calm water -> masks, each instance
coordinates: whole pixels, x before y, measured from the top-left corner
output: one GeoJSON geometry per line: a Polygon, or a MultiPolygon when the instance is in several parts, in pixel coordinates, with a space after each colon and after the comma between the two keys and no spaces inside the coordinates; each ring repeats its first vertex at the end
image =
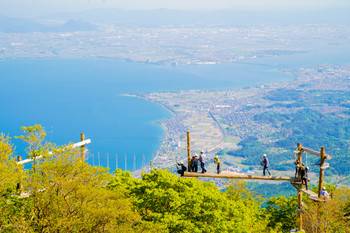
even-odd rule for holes
{"type": "MultiPolygon", "coordinates": [[[[20,127],[38,124],[43,125],[48,133],[47,139],[59,145],[79,141],[81,132],[85,133],[87,138],[92,139],[92,144],[88,146],[90,153],[89,163],[96,165],[100,164],[96,153],[100,152],[100,162],[101,166],[107,166],[107,153],[109,153],[109,165],[113,171],[117,167],[125,169],[125,154],[127,158],[127,169],[132,171],[134,154],[136,158],[136,169],[142,165],[144,154],[145,164],[149,162],[158,149],[164,136],[164,131],[156,122],[171,116],[168,112],[158,105],[136,98],[121,96],[123,94],[200,89],[210,90],[236,88],[290,80],[293,78],[278,71],[278,67],[282,67],[290,63],[267,59],[256,60],[265,65],[243,64],[233,64],[202,66],[192,66],[174,67],[135,63],[111,59],[54,59],[44,60],[34,59],[32,60],[10,60],[0,61],[0,103],[1,107],[0,122],[0,131],[13,136],[21,134],[20,127]],[[116,153],[119,157],[116,164],[116,153]]],[[[24,155],[24,145],[17,140],[13,139],[13,143],[17,146],[17,154],[24,155]]]]}

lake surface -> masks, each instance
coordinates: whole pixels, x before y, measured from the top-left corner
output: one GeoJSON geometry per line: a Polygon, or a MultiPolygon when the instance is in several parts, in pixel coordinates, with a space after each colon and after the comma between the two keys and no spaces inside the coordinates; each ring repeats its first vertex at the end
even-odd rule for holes
{"type": "MultiPolygon", "coordinates": [[[[20,127],[38,124],[43,125],[48,133],[47,140],[59,145],[80,141],[80,133],[84,133],[93,142],[88,146],[89,152],[89,164],[108,166],[113,170],[117,167],[130,170],[140,168],[143,163],[148,163],[159,148],[164,137],[164,130],[156,123],[170,116],[168,112],[160,106],[138,98],[122,96],[124,94],[130,94],[197,89],[212,90],[239,88],[277,82],[289,81],[293,78],[279,71],[278,68],[283,67],[290,64],[288,60],[268,58],[256,60],[256,64],[226,64],[176,67],[137,63],[111,59],[54,59],[6,60],[0,61],[0,102],[1,106],[0,123],[0,131],[13,136],[21,134],[20,127]],[[107,163],[107,152],[110,156],[107,163]],[[134,155],[137,159],[134,166],[134,155]],[[125,165],[125,155],[128,159],[125,165]]],[[[18,155],[24,155],[24,145],[19,140],[13,139],[18,155]]],[[[341,62],[350,60],[347,55],[341,62]]],[[[298,57],[291,59],[299,61],[298,57]]]]}

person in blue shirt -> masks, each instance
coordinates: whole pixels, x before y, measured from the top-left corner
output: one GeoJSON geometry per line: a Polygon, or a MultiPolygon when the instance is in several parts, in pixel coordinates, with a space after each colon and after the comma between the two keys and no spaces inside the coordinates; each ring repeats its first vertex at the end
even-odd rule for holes
{"type": "Polygon", "coordinates": [[[265,176],[266,173],[264,172],[267,171],[270,177],[271,175],[271,174],[269,170],[269,162],[267,157],[265,153],[263,156],[263,162],[262,160],[261,164],[264,168],[263,169],[263,175],[265,176]]]}

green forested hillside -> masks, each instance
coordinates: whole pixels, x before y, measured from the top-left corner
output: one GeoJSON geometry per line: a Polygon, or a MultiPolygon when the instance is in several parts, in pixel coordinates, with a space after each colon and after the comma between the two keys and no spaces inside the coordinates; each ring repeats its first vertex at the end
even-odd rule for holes
{"type": "MultiPolygon", "coordinates": [[[[350,148],[349,144],[350,140],[350,127],[349,92],[341,91],[301,90],[285,89],[277,89],[270,92],[262,98],[273,102],[267,107],[265,112],[255,115],[252,120],[255,125],[267,125],[272,133],[262,138],[254,136],[249,136],[238,143],[239,149],[228,151],[227,154],[245,158],[242,164],[253,165],[257,165],[257,155],[264,153],[269,154],[271,165],[275,170],[289,170],[293,169],[292,159],[294,158],[291,152],[296,149],[296,145],[299,141],[304,147],[313,148],[317,150],[322,147],[326,147],[326,152],[332,155],[334,159],[330,160],[330,167],[327,174],[334,174],[347,176],[350,175],[350,148]],[[286,113],[281,112],[281,108],[285,109],[286,113]],[[319,110],[324,108],[324,112],[319,110]]],[[[310,156],[308,161],[311,168],[319,160],[317,157],[310,156]]]]}

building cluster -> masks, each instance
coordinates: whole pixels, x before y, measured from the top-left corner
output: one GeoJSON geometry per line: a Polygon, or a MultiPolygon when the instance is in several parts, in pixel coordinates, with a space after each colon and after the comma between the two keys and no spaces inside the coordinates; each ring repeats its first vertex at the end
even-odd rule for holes
{"type": "Polygon", "coordinates": [[[74,58],[87,57],[110,57],[130,60],[140,62],[178,65],[195,64],[206,64],[229,63],[253,58],[278,56],[283,55],[292,55],[296,53],[306,53],[310,49],[307,45],[303,46],[305,37],[319,46],[326,45],[335,41],[339,44],[347,44],[350,33],[350,29],[339,26],[309,25],[291,27],[271,26],[240,27],[228,26],[206,26],[166,27],[151,28],[139,27],[118,27],[114,25],[99,25],[98,30],[87,31],[61,32],[4,33],[0,32],[0,59],[17,58],[39,58],[58,57],[63,58],[70,57],[74,58]]]}
{"type": "MultiPolygon", "coordinates": [[[[337,114],[341,117],[350,108],[349,99],[344,97],[350,87],[350,65],[341,65],[343,66],[318,67],[314,67],[297,71],[290,71],[297,77],[294,81],[286,83],[276,83],[245,89],[228,90],[218,91],[186,91],[167,93],[153,93],[144,97],[151,101],[165,105],[174,113],[174,116],[162,122],[167,129],[167,137],[163,144],[159,154],[160,157],[166,154],[167,158],[186,154],[186,131],[199,132],[198,137],[193,139],[193,144],[198,144],[200,140],[210,137],[216,140],[218,136],[216,131],[208,131],[205,127],[211,121],[212,125],[217,127],[223,131],[224,139],[213,149],[214,153],[222,149],[237,149],[237,143],[242,140],[251,136],[255,136],[265,143],[276,141],[273,135],[277,135],[281,128],[282,122],[261,122],[255,117],[265,113],[282,114],[288,115],[295,114],[305,109],[312,109],[327,114],[337,114]],[[285,90],[295,90],[301,95],[298,97],[303,99],[303,104],[298,104],[298,99],[282,101],[277,98],[272,100],[267,97],[278,90],[283,90],[280,92],[283,96],[285,90]],[[335,99],[341,101],[338,103],[328,102],[328,94],[332,95],[331,100],[335,99]],[[329,72],[333,72],[330,79],[329,72]],[[327,91],[323,88],[330,87],[327,91]],[[324,101],[321,97],[325,94],[324,101]]],[[[228,170],[239,171],[241,168],[234,166],[225,165],[228,170]]],[[[224,158],[229,163],[235,164],[232,158],[224,158]]],[[[209,150],[209,143],[207,148],[202,149],[209,150]]]]}

